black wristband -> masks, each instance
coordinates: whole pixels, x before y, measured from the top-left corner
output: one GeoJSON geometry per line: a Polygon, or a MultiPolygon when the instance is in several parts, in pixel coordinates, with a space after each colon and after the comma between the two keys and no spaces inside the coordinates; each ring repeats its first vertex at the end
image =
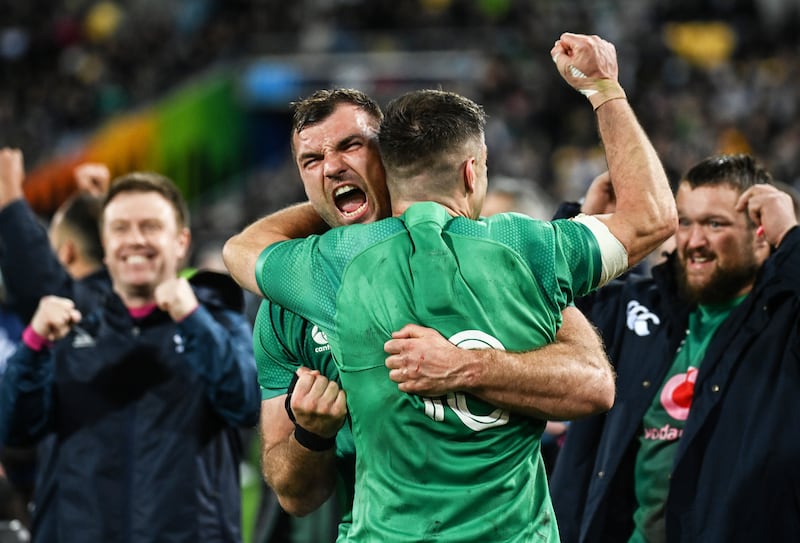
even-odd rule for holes
{"type": "Polygon", "coordinates": [[[296,424],[296,420],[293,411],[291,407],[291,400],[294,389],[299,378],[299,376],[295,373],[288,387],[285,401],[284,405],[288,416],[291,421],[296,424]]]}
{"type": "Polygon", "coordinates": [[[317,452],[326,451],[332,449],[335,445],[336,437],[324,437],[309,431],[300,426],[295,423],[294,437],[299,444],[308,449],[317,452]]]}

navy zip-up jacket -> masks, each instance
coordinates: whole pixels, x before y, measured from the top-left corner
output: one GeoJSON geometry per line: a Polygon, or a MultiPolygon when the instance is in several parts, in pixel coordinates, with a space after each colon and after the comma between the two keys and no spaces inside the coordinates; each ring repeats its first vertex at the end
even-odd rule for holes
{"type": "Polygon", "coordinates": [[[7,445],[26,446],[45,440],[47,451],[40,455],[41,469],[35,496],[34,541],[173,542],[236,542],[241,541],[239,467],[242,452],[237,427],[252,427],[257,421],[260,405],[250,326],[241,311],[242,292],[229,277],[202,271],[190,280],[200,303],[198,309],[178,324],[158,308],[142,319],[133,319],[117,295],[112,292],[105,271],[81,281],[73,281],[55,262],[44,231],[23,201],[0,210],[0,235],[4,241],[3,270],[20,314],[32,315],[30,304],[48,292],[72,298],[84,317],[70,334],[42,353],[23,347],[12,357],[0,391],[0,439],[7,445]]]}
{"type": "MultiPolygon", "coordinates": [[[[800,541],[800,417],[795,416],[800,404],[800,227],[794,227],[764,265],[751,292],[718,329],[699,368],[691,409],[674,459],[665,514],[667,541],[708,543],[800,541]]],[[[590,320],[599,327],[617,373],[617,401],[609,412],[572,423],[557,461],[550,488],[563,542],[627,542],[633,528],[632,517],[636,504],[633,489],[633,470],[643,416],[664,378],[685,335],[690,307],[677,298],[672,254],[668,262],[653,269],[653,278],[631,276],[602,288],[584,308],[590,320]]]]}

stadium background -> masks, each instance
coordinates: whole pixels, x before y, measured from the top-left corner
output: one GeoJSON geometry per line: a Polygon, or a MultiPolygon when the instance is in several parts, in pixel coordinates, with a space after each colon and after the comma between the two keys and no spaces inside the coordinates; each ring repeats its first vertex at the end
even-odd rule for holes
{"type": "Polygon", "coordinates": [[[490,119],[487,132],[490,180],[512,180],[539,195],[541,215],[547,216],[557,200],[578,198],[594,175],[605,169],[591,108],[553,70],[549,50],[562,31],[597,34],[616,44],[620,62],[620,79],[639,118],[655,145],[673,183],[690,164],[716,151],[749,151],[763,161],[777,178],[800,189],[796,158],[800,149],[800,123],[796,121],[800,95],[799,0],[294,0],[27,0],[0,0],[0,146],[21,147],[26,154],[26,196],[45,218],[73,190],[72,167],[83,161],[105,161],[115,175],[132,169],[157,170],[176,180],[192,203],[196,250],[217,246],[232,233],[258,216],[304,197],[290,157],[288,103],[321,87],[356,86],[383,104],[407,89],[437,87],[460,92],[484,105],[490,119]]]}

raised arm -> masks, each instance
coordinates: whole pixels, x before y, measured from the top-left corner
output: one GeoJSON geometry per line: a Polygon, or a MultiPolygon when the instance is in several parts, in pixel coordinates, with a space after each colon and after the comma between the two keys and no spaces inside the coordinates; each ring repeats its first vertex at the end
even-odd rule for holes
{"type": "Polygon", "coordinates": [[[639,262],[673,234],[677,225],[677,212],[668,180],[656,152],[635,116],[618,81],[618,68],[615,47],[597,36],[587,36],[564,33],[551,49],[551,55],[565,81],[588,98],[596,111],[600,134],[605,149],[609,172],[616,196],[616,212],[598,217],[627,249],[629,267],[639,262]]]}
{"type": "Polygon", "coordinates": [[[746,211],[753,222],[761,227],[760,232],[771,246],[778,247],[789,230],[798,225],[798,219],[795,214],[792,196],[774,186],[765,184],[759,184],[748,188],[740,197],[735,208],[739,211],[746,211]]]}
{"type": "Polygon", "coordinates": [[[563,323],[554,342],[535,350],[521,353],[492,350],[463,350],[450,343],[436,331],[416,325],[408,325],[398,332],[385,345],[386,365],[390,370],[390,377],[405,392],[429,396],[435,396],[458,391],[468,392],[492,404],[524,415],[553,420],[569,420],[609,410],[614,401],[615,389],[614,375],[597,332],[578,309],[569,306],[563,312],[563,323]]]}
{"type": "Polygon", "coordinates": [[[255,278],[255,270],[258,257],[265,248],[273,243],[324,232],[329,228],[309,203],[300,203],[271,214],[256,221],[228,240],[223,247],[223,260],[231,275],[242,287],[257,294],[261,294],[255,278]]]}
{"type": "Polygon", "coordinates": [[[0,152],[0,239],[2,243],[0,263],[10,300],[10,308],[26,322],[31,319],[42,297],[49,294],[71,296],[73,283],[72,279],[59,261],[50,244],[47,231],[37,218],[25,199],[22,187],[24,179],[24,165],[22,152],[17,149],[3,148],[0,152]]]}

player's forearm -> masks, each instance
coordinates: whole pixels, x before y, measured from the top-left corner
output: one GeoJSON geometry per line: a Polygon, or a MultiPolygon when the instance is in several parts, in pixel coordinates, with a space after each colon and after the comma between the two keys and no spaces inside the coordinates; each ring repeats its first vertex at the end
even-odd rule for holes
{"type": "Polygon", "coordinates": [[[242,287],[255,293],[260,294],[255,276],[255,268],[259,256],[264,249],[273,243],[324,232],[328,227],[308,203],[302,203],[284,209],[257,220],[238,234],[231,237],[225,244],[223,248],[223,260],[231,275],[242,287]]]}
{"type": "Polygon", "coordinates": [[[243,288],[255,293],[259,293],[255,272],[256,265],[259,255],[265,246],[261,241],[254,224],[227,240],[223,248],[222,254],[224,263],[234,280],[243,288]]]}
{"type": "Polygon", "coordinates": [[[609,228],[626,247],[630,266],[637,263],[656,248],[674,232],[677,225],[677,216],[674,199],[664,170],[655,150],[626,100],[611,100],[598,107],[597,112],[600,134],[604,144],[611,180],[616,197],[616,213],[608,221],[609,228]]]}
{"type": "Polygon", "coordinates": [[[538,418],[554,420],[569,420],[607,411],[613,403],[615,391],[614,374],[605,356],[593,349],[579,349],[568,343],[555,343],[546,347],[546,355],[542,349],[521,353],[489,350],[469,352],[474,359],[470,364],[472,370],[464,372],[466,379],[462,389],[492,404],[514,412],[538,418]]]}
{"type": "Polygon", "coordinates": [[[262,451],[262,469],[265,480],[275,493],[282,508],[288,513],[294,516],[305,516],[320,507],[334,493],[336,467],[334,450],[317,452],[307,449],[295,441],[290,435],[287,440],[267,451],[262,451]]]}

